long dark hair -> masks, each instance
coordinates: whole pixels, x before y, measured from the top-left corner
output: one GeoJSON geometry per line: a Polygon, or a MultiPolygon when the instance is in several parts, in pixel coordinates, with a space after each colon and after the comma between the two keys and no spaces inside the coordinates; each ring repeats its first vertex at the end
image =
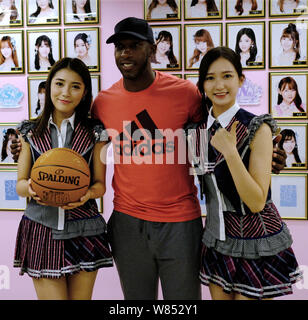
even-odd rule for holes
{"type": "MultiPolygon", "coordinates": [[[[287,85],[288,85],[288,87],[295,90],[296,91],[296,95],[294,99],[294,102],[297,108],[300,112],[305,112],[305,111],[301,105],[302,105],[302,100],[300,96],[298,91],[298,87],[296,81],[291,77],[286,77],[281,79],[278,85],[278,87],[280,91],[284,90],[287,85]]],[[[278,94],[278,99],[277,103],[278,105],[282,103],[283,99],[282,95],[279,92],[278,94]]]]}
{"type": "Polygon", "coordinates": [[[297,163],[301,163],[301,161],[298,152],[298,147],[295,133],[293,130],[289,129],[285,129],[280,132],[280,133],[282,136],[281,140],[279,141],[278,145],[280,149],[283,149],[283,143],[287,140],[291,140],[293,136],[295,142],[295,146],[292,152],[294,156],[297,163]]]}
{"type": "Polygon", "coordinates": [[[255,61],[257,54],[257,49],[255,33],[254,33],[253,29],[249,28],[242,28],[238,33],[237,35],[236,42],[235,52],[240,55],[241,51],[240,46],[239,48],[239,43],[242,36],[245,35],[251,39],[252,43],[252,44],[249,50],[250,55],[246,62],[251,62],[255,61]]]}
{"type": "MultiPolygon", "coordinates": [[[[41,10],[41,9],[38,5],[36,1],[37,9],[34,13],[33,13],[29,16],[32,17],[36,17],[40,14],[41,10]]],[[[53,0],[49,0],[49,3],[48,4],[51,9],[55,9],[54,8],[52,1],[53,0]]]]}
{"type": "MultiPolygon", "coordinates": [[[[35,47],[40,47],[41,43],[44,42],[50,49],[50,51],[48,55],[48,59],[51,66],[53,66],[55,62],[52,52],[52,46],[51,41],[49,37],[45,35],[42,35],[37,38],[35,43],[35,47]]],[[[38,49],[36,49],[35,60],[35,69],[38,70],[40,69],[40,61],[38,49]]]]}
{"type": "MultiPolygon", "coordinates": [[[[218,9],[214,0],[206,0],[207,12],[217,12],[218,10],[218,9]]],[[[198,0],[192,0],[191,5],[191,7],[195,6],[198,2],[198,0]]]]}
{"type": "Polygon", "coordinates": [[[200,92],[202,96],[202,111],[208,112],[212,105],[212,102],[209,98],[205,96],[204,87],[203,87],[209,68],[213,62],[220,58],[223,58],[229,61],[234,67],[237,73],[239,78],[243,78],[244,76],[242,71],[242,67],[239,55],[235,53],[232,49],[224,46],[220,46],[209,50],[202,59],[199,70],[199,77],[197,85],[200,92]]]}
{"type": "Polygon", "coordinates": [[[79,104],[75,109],[75,123],[80,122],[87,127],[89,122],[89,115],[90,109],[92,102],[92,90],[91,77],[89,71],[87,67],[81,60],[77,58],[73,58],[65,57],[56,62],[49,72],[46,84],[45,104],[42,113],[33,121],[36,123],[35,134],[41,135],[47,127],[49,119],[53,112],[54,106],[51,99],[51,82],[55,75],[59,70],[67,68],[77,73],[82,79],[85,86],[85,94],[79,104]]]}
{"type": "Polygon", "coordinates": [[[3,136],[3,140],[1,154],[1,161],[5,160],[8,155],[7,152],[7,146],[9,138],[10,135],[14,135],[16,139],[18,136],[15,129],[11,128],[8,128],[3,136]]]}

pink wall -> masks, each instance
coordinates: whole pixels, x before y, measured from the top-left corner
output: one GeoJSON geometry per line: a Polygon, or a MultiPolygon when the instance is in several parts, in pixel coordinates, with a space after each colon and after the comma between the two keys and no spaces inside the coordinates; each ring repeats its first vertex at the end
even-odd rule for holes
{"type": "MultiPolygon", "coordinates": [[[[108,36],[113,33],[113,28],[116,22],[128,16],[134,16],[143,18],[143,0],[101,0],[101,58],[102,70],[101,74],[102,88],[107,88],[113,83],[120,78],[120,74],[115,65],[113,57],[113,45],[106,45],[105,41],[108,36]]],[[[32,280],[26,275],[19,277],[17,269],[12,268],[15,240],[18,224],[23,212],[0,212],[0,265],[8,266],[10,274],[9,289],[0,289],[0,300],[23,299],[36,299],[35,291],[32,284],[32,280]]],[[[308,221],[298,221],[286,220],[294,239],[293,248],[297,256],[299,263],[306,272],[305,278],[306,282],[294,286],[294,294],[286,297],[276,299],[292,299],[303,300],[308,298],[308,266],[307,243],[308,221]]],[[[116,268],[100,269],[94,290],[93,299],[123,299],[116,268]]],[[[5,83],[10,82],[25,92],[25,96],[21,108],[13,111],[9,110],[1,109],[1,118],[0,122],[18,122],[28,117],[26,75],[14,76],[0,75],[0,88],[5,83]]],[[[252,79],[263,87],[264,96],[262,102],[262,106],[249,108],[250,111],[259,114],[267,112],[268,84],[267,70],[253,71],[247,72],[247,76],[252,79]]],[[[104,216],[107,221],[112,211],[112,198],[113,194],[111,186],[111,181],[113,169],[110,165],[107,172],[107,192],[104,198],[104,216]]],[[[211,299],[207,288],[203,286],[203,299],[211,299]]]]}

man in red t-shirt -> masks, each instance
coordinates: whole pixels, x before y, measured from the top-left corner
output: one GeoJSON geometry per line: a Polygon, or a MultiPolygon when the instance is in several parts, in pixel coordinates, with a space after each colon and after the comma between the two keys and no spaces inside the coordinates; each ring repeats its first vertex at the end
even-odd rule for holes
{"type": "MultiPolygon", "coordinates": [[[[125,299],[157,299],[158,279],[160,279],[164,299],[201,299],[199,275],[200,247],[202,231],[202,224],[194,179],[189,170],[183,128],[187,122],[196,122],[201,120],[201,97],[195,86],[189,82],[164,73],[151,70],[151,57],[155,52],[155,47],[152,30],[145,20],[136,18],[126,18],[115,25],[115,33],[107,39],[107,43],[115,43],[115,62],[123,77],[110,88],[99,93],[92,108],[92,116],[99,119],[105,126],[113,145],[115,163],[113,180],[114,196],[114,210],[108,222],[108,230],[113,254],[118,270],[125,299]]],[[[273,154],[279,164],[274,164],[273,171],[277,173],[283,168],[285,159],[278,150],[273,154]]]]}
{"type": "Polygon", "coordinates": [[[190,168],[187,158],[185,137],[183,129],[187,121],[196,122],[201,120],[201,97],[196,86],[190,82],[162,72],[154,72],[151,68],[151,57],[155,52],[155,48],[152,30],[145,20],[134,18],[128,18],[119,22],[115,28],[115,34],[106,41],[115,44],[115,60],[123,78],[107,90],[101,91],[95,100],[92,110],[92,116],[99,119],[105,126],[113,145],[115,163],[113,180],[114,196],[114,211],[108,223],[108,228],[113,254],[118,270],[125,299],[157,299],[158,278],[160,278],[164,299],[201,299],[199,272],[200,248],[202,229],[199,204],[193,175],[188,174],[190,168]]]}

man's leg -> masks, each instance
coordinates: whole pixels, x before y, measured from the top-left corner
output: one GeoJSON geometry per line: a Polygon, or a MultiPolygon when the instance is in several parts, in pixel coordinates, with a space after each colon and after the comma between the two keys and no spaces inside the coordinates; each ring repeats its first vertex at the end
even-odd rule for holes
{"type": "Polygon", "coordinates": [[[201,299],[201,284],[199,279],[200,263],[201,240],[203,228],[201,218],[192,221],[173,223],[165,223],[160,230],[158,256],[159,274],[161,281],[162,288],[164,299],[169,300],[197,300],[201,299]]]}
{"type": "Polygon", "coordinates": [[[152,252],[148,245],[147,235],[145,229],[144,221],[122,213],[114,211],[108,222],[108,233],[114,259],[117,267],[124,296],[125,299],[129,300],[133,299],[138,300],[146,299],[151,300],[157,299],[158,289],[158,269],[152,252]]]}

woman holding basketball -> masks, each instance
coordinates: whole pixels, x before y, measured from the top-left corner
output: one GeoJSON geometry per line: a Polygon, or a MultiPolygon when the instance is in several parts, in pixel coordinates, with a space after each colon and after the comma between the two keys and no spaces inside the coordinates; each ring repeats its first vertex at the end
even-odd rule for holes
{"type": "Polygon", "coordinates": [[[15,250],[14,267],[21,267],[20,275],[27,273],[33,280],[38,299],[76,300],[83,299],[91,299],[95,279],[99,268],[112,266],[113,262],[106,237],[106,222],[99,213],[95,199],[101,197],[105,192],[105,162],[100,160],[100,151],[106,143],[106,135],[101,124],[95,123],[88,116],[92,100],[92,91],[90,74],[85,64],[80,59],[62,58],[51,69],[47,80],[45,105],[42,113],[34,120],[23,121],[18,128],[22,137],[22,148],[18,163],[18,179],[16,189],[20,196],[31,198],[19,225],[15,250]],[[69,148],[81,154],[88,163],[92,173],[91,184],[86,194],[76,203],[69,204],[61,208],[44,205],[31,188],[30,174],[32,165],[39,156],[46,151],[58,147],[64,147],[69,148]]]}

